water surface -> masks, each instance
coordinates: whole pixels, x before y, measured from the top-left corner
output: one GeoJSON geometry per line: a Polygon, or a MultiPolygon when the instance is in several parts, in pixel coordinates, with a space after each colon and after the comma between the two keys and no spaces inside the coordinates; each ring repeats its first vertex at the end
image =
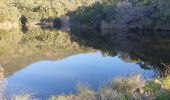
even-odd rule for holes
{"type": "Polygon", "coordinates": [[[76,84],[79,82],[85,82],[89,84],[95,89],[96,89],[105,82],[111,79],[116,76],[120,76],[124,75],[135,74],[135,73],[140,74],[145,78],[152,78],[154,75],[154,71],[141,69],[142,68],[138,65],[134,63],[130,63],[123,61],[117,56],[113,57],[109,56],[104,56],[99,52],[95,52],[97,53],[91,53],[79,54],[71,56],[62,60],[56,61],[47,61],[49,60],[41,61],[37,62],[27,66],[27,67],[23,69],[8,77],[7,76],[6,94],[11,94],[11,91],[18,94],[25,91],[36,94],[34,95],[41,98],[46,98],[54,95],[58,95],[63,93],[66,94],[71,93],[75,93],[76,91],[76,84]]]}
{"type": "Polygon", "coordinates": [[[104,34],[104,36],[97,32],[89,32],[79,33],[70,32],[70,33],[53,30],[35,30],[29,31],[29,30],[25,33],[16,30],[9,32],[0,31],[1,35],[0,46],[3,49],[0,49],[0,63],[4,71],[4,76],[7,80],[6,84],[1,85],[5,95],[9,96],[13,94],[29,93],[33,94],[36,98],[43,99],[62,94],[76,93],[76,85],[78,82],[82,82],[90,84],[93,89],[97,90],[101,85],[110,80],[118,76],[122,76],[134,74],[141,74],[143,78],[147,79],[151,79],[158,75],[167,75],[169,71],[164,65],[170,65],[170,37],[168,33],[140,32],[128,32],[130,33],[122,32],[116,32],[108,30],[102,30],[102,34],[104,34]]]}

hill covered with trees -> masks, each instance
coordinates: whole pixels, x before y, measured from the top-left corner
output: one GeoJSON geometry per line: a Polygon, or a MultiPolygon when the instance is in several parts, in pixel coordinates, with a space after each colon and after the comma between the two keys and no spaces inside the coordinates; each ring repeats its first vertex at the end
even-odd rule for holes
{"type": "MultiPolygon", "coordinates": [[[[0,21],[1,23],[8,22],[15,22],[20,23],[20,19],[22,15],[23,16],[27,19],[28,24],[29,23],[37,22],[43,19],[53,19],[58,18],[62,16],[69,15],[69,16],[74,15],[75,22],[76,21],[77,21],[82,24],[88,24],[88,26],[93,27],[98,27],[100,26],[102,21],[103,21],[104,19],[106,24],[111,24],[112,28],[114,26],[123,28],[127,28],[126,26],[130,26],[128,28],[149,29],[154,29],[169,30],[170,22],[169,23],[170,15],[170,1],[166,0],[113,0],[1,0],[0,3],[1,3],[0,10],[0,21]]],[[[101,26],[106,28],[105,24],[101,26]]]]}

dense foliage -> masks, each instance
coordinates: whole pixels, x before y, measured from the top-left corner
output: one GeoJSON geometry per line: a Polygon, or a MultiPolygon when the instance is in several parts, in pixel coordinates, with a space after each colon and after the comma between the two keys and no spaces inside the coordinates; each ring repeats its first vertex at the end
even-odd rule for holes
{"type": "MultiPolygon", "coordinates": [[[[164,29],[168,29],[169,25],[170,13],[170,1],[166,0],[126,0],[126,2],[130,2],[133,6],[133,10],[131,9],[126,9],[120,12],[120,8],[116,13],[117,5],[123,0],[1,0],[0,3],[1,3],[0,8],[0,22],[12,21],[18,22],[18,20],[20,20],[21,15],[25,16],[28,20],[28,22],[33,22],[38,21],[44,18],[48,19],[49,18],[56,18],[60,17],[64,15],[70,15],[68,16],[74,15],[74,19],[80,23],[82,23],[91,27],[99,27],[101,20],[115,20],[120,22],[121,23],[125,23],[120,20],[126,21],[123,19],[125,18],[129,23],[129,17],[135,21],[135,23],[138,18],[145,20],[139,21],[136,26],[136,24],[132,23],[132,27],[142,27],[164,29]],[[156,6],[157,10],[153,10],[155,12],[153,13],[148,13],[148,11],[152,12],[153,7],[149,7],[152,6],[156,6]],[[133,13],[137,13],[140,17],[133,17],[137,15],[133,14],[133,13]],[[143,24],[147,26],[142,26],[143,24]],[[134,12],[132,13],[128,13],[130,12],[134,12]],[[142,25],[137,25],[140,24],[142,25]]],[[[121,4],[125,6],[127,5],[121,4]]],[[[122,7],[125,8],[127,7],[122,7]]]]}
{"type": "Polygon", "coordinates": [[[0,22],[8,21],[12,22],[16,21],[15,22],[19,20],[18,17],[19,15],[20,17],[20,13],[17,7],[16,7],[9,3],[13,2],[10,0],[1,0],[0,3],[1,4],[0,7],[0,22]]]}
{"type": "Polygon", "coordinates": [[[90,5],[95,1],[93,0],[2,0],[0,1],[1,5],[0,8],[1,12],[0,17],[0,21],[4,21],[9,20],[14,21],[12,20],[16,21],[17,20],[13,18],[18,18],[19,20],[19,16],[18,14],[26,16],[29,20],[33,21],[36,20],[40,20],[42,18],[56,17],[60,17],[60,16],[64,15],[70,11],[76,10],[78,6],[86,6],[90,5]]]}

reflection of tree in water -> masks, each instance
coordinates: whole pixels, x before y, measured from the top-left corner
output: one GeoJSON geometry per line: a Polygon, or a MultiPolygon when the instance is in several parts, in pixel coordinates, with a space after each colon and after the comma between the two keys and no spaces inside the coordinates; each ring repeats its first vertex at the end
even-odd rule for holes
{"type": "Polygon", "coordinates": [[[131,62],[139,64],[141,68],[148,70],[154,70],[160,74],[160,73],[166,75],[170,73],[169,68],[170,70],[169,66],[167,66],[161,63],[166,63],[164,64],[169,65],[170,63],[170,35],[167,34],[169,33],[161,32],[154,32],[150,31],[142,32],[126,32],[110,30],[103,30],[101,31],[105,33],[95,32],[75,32],[72,30],[71,34],[74,41],[78,42],[81,45],[89,46],[102,51],[105,54],[112,56],[119,55],[120,58],[127,62],[131,62]]]}
{"type": "Polygon", "coordinates": [[[170,36],[166,34],[163,34],[163,32],[159,33],[149,32],[134,32],[136,33],[131,32],[128,33],[118,33],[119,35],[118,34],[115,40],[114,38],[114,43],[118,44],[117,45],[116,48],[117,52],[121,52],[121,53],[120,57],[125,60],[129,62],[129,61],[137,63],[144,69],[153,69],[157,70],[162,73],[167,74],[168,74],[167,71],[168,66],[163,65],[162,63],[164,63],[168,65],[170,64],[170,36]],[[126,58],[123,57],[128,57],[128,61],[126,58]],[[128,56],[123,56],[126,55],[128,56]]]}
{"type": "Polygon", "coordinates": [[[69,56],[81,53],[90,52],[95,51],[91,48],[88,48],[80,47],[76,42],[72,41],[70,36],[68,33],[60,31],[54,30],[45,30],[38,29],[34,30],[30,30],[28,31],[24,34],[19,30],[4,31],[0,31],[0,62],[3,67],[5,71],[5,76],[8,76],[17,71],[20,70],[30,64],[41,60],[57,60],[65,58],[69,56]]]}
{"type": "MultiPolygon", "coordinates": [[[[29,31],[28,30],[26,34],[14,34],[3,32],[1,41],[4,43],[9,43],[7,44],[9,45],[0,43],[2,47],[8,49],[0,50],[0,53],[5,54],[4,52],[7,51],[12,51],[11,48],[16,48],[15,45],[17,46],[17,49],[20,55],[27,54],[44,54],[48,53],[49,55],[48,51],[53,50],[55,50],[52,52],[60,52],[64,50],[70,52],[69,56],[71,54],[76,54],[78,50],[83,50],[87,47],[88,48],[94,48],[95,50],[99,50],[105,55],[113,56],[120,55],[118,56],[127,62],[131,62],[139,64],[143,69],[148,69],[146,70],[154,69],[160,73],[161,72],[167,74],[170,72],[169,70],[168,72],[169,66],[165,66],[164,64],[169,65],[170,63],[170,37],[168,33],[160,32],[152,32],[148,31],[144,32],[126,32],[111,30],[101,30],[101,33],[99,29],[95,30],[91,30],[81,25],[77,27],[77,24],[71,24],[71,32],[67,33],[68,32],[62,32],[63,30],[59,31],[53,30],[54,31],[48,30],[39,30],[29,31]],[[3,38],[4,34],[9,34],[9,35],[8,38],[4,37],[3,38]],[[11,36],[11,38],[9,38],[9,36],[11,36]],[[70,51],[74,51],[74,53],[72,52],[70,51]]],[[[11,64],[13,67],[13,65],[17,65],[18,67],[17,60],[16,62],[17,56],[16,59],[14,58],[14,60],[9,60],[9,62],[15,62],[15,64],[11,64]]],[[[16,55],[14,51],[13,56],[15,57],[16,55]]],[[[24,58],[28,59],[30,57],[28,56],[24,58]]],[[[67,55],[66,54],[64,51],[63,55],[67,55]]],[[[53,56],[52,58],[55,56],[53,55],[55,54],[50,54],[53,56]]],[[[0,59],[5,57],[1,56],[0,59]]],[[[8,53],[10,56],[11,59],[11,54],[8,53]]],[[[43,57],[39,57],[40,60],[43,57]]],[[[18,62],[22,62],[19,59],[18,62]]],[[[7,74],[7,70],[5,68],[6,72],[7,74]]],[[[6,62],[6,59],[3,61],[6,62]]],[[[65,56],[62,58],[67,57],[65,56]]],[[[1,64],[3,64],[2,61],[1,64]]],[[[89,50],[92,51],[94,50],[89,50]]],[[[6,68],[8,67],[3,67],[6,68]]]]}
{"type": "Polygon", "coordinates": [[[4,91],[6,84],[6,83],[4,75],[4,70],[0,64],[0,99],[3,99],[4,94],[3,96],[4,93],[4,91]]]}

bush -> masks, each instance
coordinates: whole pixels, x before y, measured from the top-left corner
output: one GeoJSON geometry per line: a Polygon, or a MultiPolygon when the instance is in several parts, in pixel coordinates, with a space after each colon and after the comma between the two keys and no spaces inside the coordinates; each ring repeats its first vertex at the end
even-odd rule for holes
{"type": "Polygon", "coordinates": [[[145,82],[142,78],[141,75],[131,75],[128,77],[118,77],[109,82],[105,87],[102,88],[105,89],[105,88],[108,89],[108,88],[111,89],[116,90],[120,92],[132,92],[138,88],[142,88],[140,87],[144,86],[145,82]]]}
{"type": "Polygon", "coordinates": [[[153,81],[151,81],[147,84],[146,85],[144,88],[145,91],[151,93],[158,93],[159,92],[161,87],[159,86],[161,85],[159,85],[153,81]]]}
{"type": "Polygon", "coordinates": [[[1,4],[0,9],[0,22],[4,22],[8,21],[13,22],[18,22],[19,20],[19,16],[21,16],[19,10],[15,7],[9,4],[10,2],[5,1],[7,2],[0,1],[1,4]]]}

